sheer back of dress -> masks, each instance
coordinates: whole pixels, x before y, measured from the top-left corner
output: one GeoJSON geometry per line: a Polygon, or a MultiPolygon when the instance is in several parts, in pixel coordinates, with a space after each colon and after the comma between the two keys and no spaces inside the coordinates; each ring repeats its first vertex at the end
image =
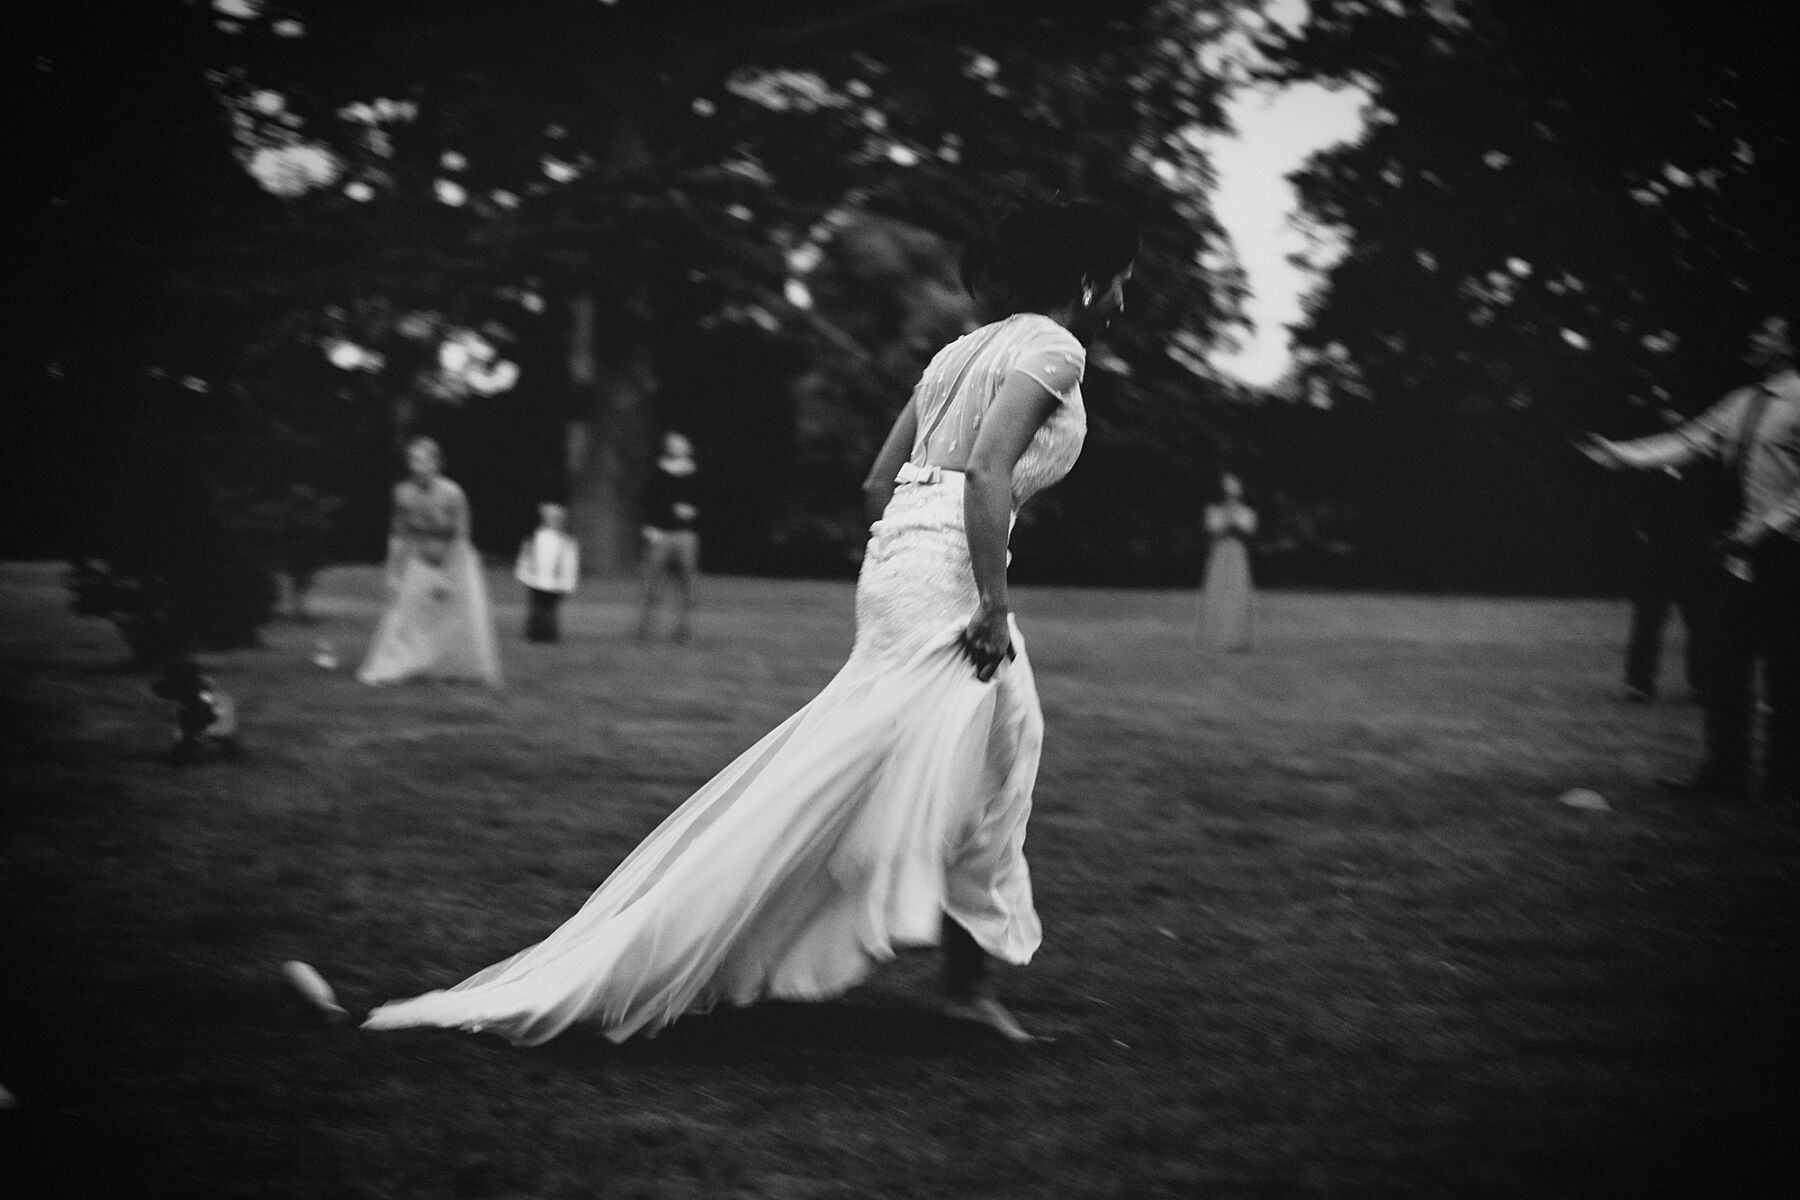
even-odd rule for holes
{"type": "Polygon", "coordinates": [[[976,330],[945,346],[928,365],[913,393],[919,427],[909,461],[959,470],[965,466],[986,413],[1010,372],[1019,371],[1035,380],[1059,400],[1057,409],[1041,428],[1015,468],[1013,478],[1016,502],[1061,478],[1077,457],[1086,427],[1080,389],[1086,355],[1078,339],[1046,315],[1022,312],[976,330]]]}

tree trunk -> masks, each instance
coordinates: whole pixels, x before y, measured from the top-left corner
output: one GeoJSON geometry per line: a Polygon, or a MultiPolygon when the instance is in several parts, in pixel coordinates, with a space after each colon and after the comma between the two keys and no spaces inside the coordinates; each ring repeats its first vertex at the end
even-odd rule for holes
{"type": "Polygon", "coordinates": [[[571,301],[570,383],[580,415],[570,422],[567,443],[572,532],[579,542],[584,573],[603,577],[624,574],[634,569],[639,549],[639,498],[649,457],[652,453],[654,377],[647,340],[635,319],[621,320],[601,350],[596,334],[597,310],[593,295],[582,292],[571,301]]]}

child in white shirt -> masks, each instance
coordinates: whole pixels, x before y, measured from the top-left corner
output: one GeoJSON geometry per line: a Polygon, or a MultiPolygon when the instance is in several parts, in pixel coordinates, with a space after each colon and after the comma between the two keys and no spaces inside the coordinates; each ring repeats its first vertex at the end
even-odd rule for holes
{"type": "Polygon", "coordinates": [[[558,609],[561,601],[574,590],[578,576],[579,552],[575,539],[565,531],[567,512],[560,504],[546,503],[539,506],[540,525],[521,545],[515,575],[528,589],[527,639],[534,642],[556,642],[559,636],[558,609]]]}

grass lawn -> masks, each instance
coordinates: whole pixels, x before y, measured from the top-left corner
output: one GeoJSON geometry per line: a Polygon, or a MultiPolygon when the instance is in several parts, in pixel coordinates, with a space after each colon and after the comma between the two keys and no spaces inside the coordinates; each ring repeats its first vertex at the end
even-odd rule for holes
{"type": "Polygon", "coordinates": [[[249,749],[243,761],[180,770],[157,761],[170,722],[107,623],[68,615],[54,567],[0,565],[0,697],[5,716],[0,1081],[19,1101],[0,1115],[0,1196],[48,1178],[65,1197],[728,1197],[803,1200],[831,1197],[1748,1197],[1792,1194],[1800,1118],[1800,812],[1700,806],[1659,795],[1651,780],[1693,764],[1699,717],[1690,703],[1614,704],[1626,612],[1620,603],[1278,593],[1262,597],[1257,651],[1216,657],[1192,648],[1193,597],[1180,593],[1021,588],[1017,598],[1050,725],[1028,850],[1047,938],[1036,963],[1000,981],[1019,1018],[1052,1041],[1017,1049],[934,1015],[935,956],[909,953],[839,1002],[716,1012],[620,1047],[578,1030],[534,1051],[463,1034],[327,1028],[289,998],[277,974],[284,958],[312,961],[353,1009],[452,982],[547,933],[669,808],[824,684],[849,648],[851,587],[833,583],[708,579],[696,644],[633,643],[628,583],[585,585],[556,648],[523,643],[517,588],[495,572],[508,686],[363,688],[351,676],[378,612],[375,573],[344,567],[322,580],[317,623],[271,625],[266,648],[208,656],[215,678],[239,698],[249,749]],[[1557,802],[1572,786],[1597,789],[1613,811],[1580,811],[1557,802]],[[334,642],[345,666],[327,672],[309,661],[316,638],[334,642]]]}

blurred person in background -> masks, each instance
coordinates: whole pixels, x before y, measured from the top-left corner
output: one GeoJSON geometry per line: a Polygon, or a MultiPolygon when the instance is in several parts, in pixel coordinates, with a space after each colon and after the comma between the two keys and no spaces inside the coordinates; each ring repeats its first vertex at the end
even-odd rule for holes
{"type": "Polygon", "coordinates": [[[579,573],[579,548],[574,538],[565,531],[567,511],[561,504],[546,503],[539,506],[540,525],[522,544],[515,568],[515,576],[527,589],[527,617],[525,637],[532,642],[553,643],[559,639],[559,609],[563,600],[575,590],[579,573]]]}
{"type": "Polygon", "coordinates": [[[1767,716],[1762,794],[1772,801],[1792,802],[1800,792],[1800,373],[1796,373],[1796,315],[1788,310],[1768,315],[1752,332],[1744,361],[1761,376],[1759,382],[1734,390],[1697,417],[1668,432],[1621,443],[1590,434],[1577,445],[1590,459],[1610,469],[1656,470],[1717,460],[1736,489],[1734,520],[1716,546],[1718,568],[1711,571],[1704,595],[1707,664],[1701,698],[1705,713],[1705,758],[1692,777],[1662,781],[1675,792],[1700,798],[1743,799],[1753,792],[1752,748],[1756,666],[1761,661],[1767,716]]]}
{"type": "Polygon", "coordinates": [[[406,456],[410,476],[396,484],[384,580],[390,600],[357,677],[366,684],[381,685],[417,678],[469,680],[497,686],[501,681],[497,643],[480,559],[470,540],[470,512],[463,489],[441,473],[441,452],[435,440],[421,436],[408,443],[406,456]]]}
{"type": "Polygon", "coordinates": [[[1026,964],[1042,941],[1023,846],[1043,737],[1042,710],[1007,592],[1007,542],[1019,506],[1069,472],[1088,427],[1081,390],[1087,344],[1119,309],[1139,241],[1135,222],[1124,211],[1092,203],[1040,201],[1021,204],[964,254],[964,283],[1000,317],[939,350],[898,416],[863,485],[873,523],[856,595],[856,637],[847,663],[819,695],[698,790],[626,858],[577,913],[542,941],[450,988],[375,1008],[365,1028],[436,1026],[497,1033],[519,1044],[539,1044],[581,1020],[615,1041],[658,1029],[687,1012],[763,999],[818,1000],[842,994],[907,944],[943,948],[944,1013],[1014,1041],[1032,1040],[993,992],[989,960],[1026,964]]]}
{"type": "Polygon", "coordinates": [[[672,584],[676,595],[674,639],[683,643],[691,639],[695,584],[699,570],[699,490],[698,471],[691,442],[680,432],[670,431],[664,434],[661,452],[645,484],[643,499],[643,586],[636,637],[646,641],[652,634],[655,617],[668,585],[672,584]]]}
{"type": "Polygon", "coordinates": [[[1211,546],[1202,581],[1199,631],[1205,648],[1223,651],[1250,651],[1254,644],[1254,595],[1246,541],[1255,534],[1258,524],[1257,513],[1244,502],[1242,483],[1235,474],[1225,473],[1220,480],[1220,500],[1205,507],[1204,520],[1211,546]]]}

